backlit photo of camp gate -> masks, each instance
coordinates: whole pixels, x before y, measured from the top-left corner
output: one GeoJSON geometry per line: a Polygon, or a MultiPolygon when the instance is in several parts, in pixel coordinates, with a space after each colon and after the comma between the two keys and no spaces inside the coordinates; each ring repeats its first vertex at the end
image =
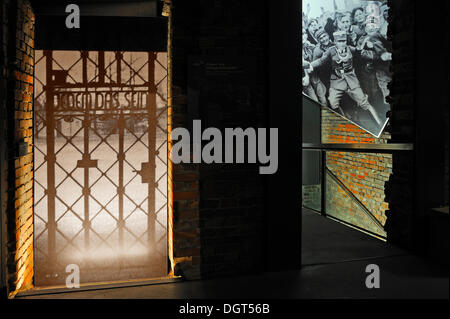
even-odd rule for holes
{"type": "Polygon", "coordinates": [[[311,99],[363,129],[376,137],[380,136],[388,122],[387,112],[391,110],[386,98],[389,94],[388,84],[391,80],[390,65],[392,58],[391,43],[388,39],[387,33],[388,27],[388,7],[386,1],[359,0],[304,0],[302,4],[302,16],[303,20],[302,37],[302,56],[303,60],[302,81],[302,92],[311,99]]]}
{"type": "Polygon", "coordinates": [[[35,74],[34,128],[35,132],[35,201],[34,205],[35,239],[35,286],[61,285],[66,283],[66,268],[70,263],[80,266],[80,283],[151,278],[167,276],[167,53],[143,52],[64,51],[36,51],[35,74]]]}

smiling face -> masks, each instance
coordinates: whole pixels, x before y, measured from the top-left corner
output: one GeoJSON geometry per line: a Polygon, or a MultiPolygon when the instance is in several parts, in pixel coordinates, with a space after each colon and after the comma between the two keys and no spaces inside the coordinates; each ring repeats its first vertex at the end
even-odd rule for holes
{"type": "Polygon", "coordinates": [[[354,18],[354,22],[358,24],[361,23],[363,23],[365,20],[365,15],[363,10],[359,9],[355,11],[354,18]]]}
{"type": "Polygon", "coordinates": [[[342,31],[347,31],[349,30],[351,25],[350,16],[346,15],[344,15],[340,20],[338,23],[338,28],[342,31]]]}
{"type": "Polygon", "coordinates": [[[336,46],[339,51],[343,51],[346,48],[347,44],[347,40],[345,39],[338,39],[340,40],[336,40],[336,46]]]}
{"type": "Polygon", "coordinates": [[[378,24],[376,23],[370,23],[366,25],[365,30],[367,34],[367,35],[372,36],[376,34],[379,30],[380,28],[378,24]]]}
{"type": "Polygon", "coordinates": [[[314,34],[319,28],[319,26],[316,20],[312,20],[309,25],[308,29],[311,34],[314,34]]]}
{"type": "Polygon", "coordinates": [[[325,46],[329,44],[330,42],[330,38],[329,36],[326,32],[322,34],[319,39],[320,43],[325,46]]]}

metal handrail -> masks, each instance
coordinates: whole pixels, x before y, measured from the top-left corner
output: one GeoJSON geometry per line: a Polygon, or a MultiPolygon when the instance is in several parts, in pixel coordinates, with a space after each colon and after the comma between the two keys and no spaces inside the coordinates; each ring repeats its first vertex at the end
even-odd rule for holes
{"type": "Polygon", "coordinates": [[[414,145],[410,143],[403,143],[381,144],[359,143],[344,143],[340,144],[330,143],[325,144],[313,143],[302,143],[302,149],[307,150],[337,151],[361,152],[372,153],[389,153],[395,151],[414,151],[414,145]]]}

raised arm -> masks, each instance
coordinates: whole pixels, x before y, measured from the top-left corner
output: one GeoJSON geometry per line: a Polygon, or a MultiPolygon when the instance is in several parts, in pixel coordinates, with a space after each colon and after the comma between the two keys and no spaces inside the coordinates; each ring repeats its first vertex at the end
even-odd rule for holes
{"type": "Polygon", "coordinates": [[[315,60],[311,63],[312,68],[314,68],[314,69],[321,66],[327,62],[331,57],[331,50],[334,48],[329,48],[321,57],[315,60]]]}

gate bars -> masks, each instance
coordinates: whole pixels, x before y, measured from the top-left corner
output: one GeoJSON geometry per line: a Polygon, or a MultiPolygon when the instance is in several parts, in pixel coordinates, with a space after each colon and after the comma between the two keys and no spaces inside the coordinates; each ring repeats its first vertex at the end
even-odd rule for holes
{"type": "MultiPolygon", "coordinates": [[[[45,131],[45,147],[35,142],[35,149],[42,161],[36,156],[35,185],[44,191],[41,197],[36,196],[35,207],[47,203],[46,216],[35,209],[36,221],[43,225],[41,233],[36,233],[36,250],[42,261],[36,266],[45,269],[45,278],[58,277],[65,267],[67,260],[73,260],[75,250],[83,256],[96,257],[102,250],[92,239],[100,239],[100,245],[106,245],[118,257],[130,250],[133,245],[142,245],[153,260],[159,260],[163,264],[159,267],[165,276],[167,257],[166,244],[167,228],[166,219],[157,217],[165,214],[167,207],[167,190],[162,182],[167,175],[167,152],[159,152],[167,147],[167,130],[164,121],[167,114],[167,98],[165,88],[167,70],[155,52],[138,53],[91,51],[79,51],[79,57],[70,61],[58,52],[58,57],[51,51],[44,51],[42,57],[36,61],[36,70],[45,61],[45,84],[36,71],[36,82],[41,83],[42,91],[35,94],[35,134],[38,139],[45,131]],[[106,236],[92,225],[100,218],[116,221],[116,228],[106,236]],[[81,157],[73,168],[59,158],[68,147],[75,149],[75,153],[81,157]],[[92,155],[102,147],[106,147],[109,153],[117,159],[103,169],[104,161],[92,155]],[[69,229],[73,226],[61,221],[68,214],[78,219],[82,226],[74,236],[69,229]],[[137,212],[146,214],[146,231],[142,233],[136,230],[142,222],[142,218],[134,225],[130,221],[137,212]],[[67,199],[62,186],[67,181],[72,182],[73,195],[80,193],[72,203],[67,199]],[[141,166],[139,170],[133,159],[144,155],[136,153],[137,145],[147,151],[146,161],[139,160],[141,166]],[[138,184],[138,174],[143,185],[148,185],[144,200],[138,199],[136,189],[143,190],[138,184]],[[107,185],[113,185],[115,191],[107,201],[95,194],[106,194],[107,185]],[[65,258],[62,252],[70,247],[72,251],[70,258],[65,258]],[[65,177],[58,181],[56,169],[64,172],[65,177]],[[117,234],[118,248],[110,244],[117,234]],[[126,236],[132,237],[132,245],[126,245],[126,236]],[[65,122],[70,124],[70,132],[63,128],[65,122]],[[66,243],[62,246],[57,237],[63,238],[66,243]],[[45,180],[39,171],[46,169],[45,180]],[[63,140],[63,144],[59,149],[57,140],[63,140]],[[46,237],[47,244],[44,250],[42,244],[46,237]],[[128,180],[130,168],[134,175],[128,180]],[[116,181],[114,177],[114,167],[118,175],[116,181]],[[117,200],[116,210],[111,208],[117,200]],[[79,245],[81,232],[83,245],[79,245]],[[93,138],[100,141],[96,146],[93,138]],[[61,214],[61,203],[65,211],[61,214]],[[159,77],[155,78],[155,69],[159,77]],[[118,139],[116,146],[113,140],[118,139]],[[125,208],[131,205],[130,211],[125,208]],[[100,207],[98,212],[94,206],[100,207]],[[82,202],[82,208],[77,206],[82,202]],[[97,57],[95,62],[92,55],[97,57]]],[[[120,267],[135,260],[120,260],[120,267]]]]}

